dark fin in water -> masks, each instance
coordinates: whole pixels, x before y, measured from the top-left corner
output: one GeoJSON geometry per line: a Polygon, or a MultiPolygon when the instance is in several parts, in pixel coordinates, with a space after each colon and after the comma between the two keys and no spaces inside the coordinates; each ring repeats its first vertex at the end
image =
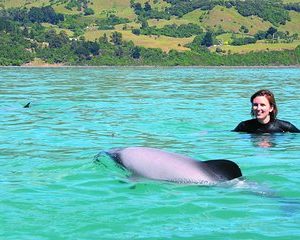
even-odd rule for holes
{"type": "Polygon", "coordinates": [[[210,160],[202,162],[205,163],[213,173],[217,175],[220,179],[221,180],[230,180],[241,177],[242,175],[241,169],[239,167],[235,162],[228,160],[222,159],[218,159],[220,160],[210,160]]]}
{"type": "Polygon", "coordinates": [[[31,103],[32,102],[28,102],[24,107],[25,108],[29,108],[31,103]]]}

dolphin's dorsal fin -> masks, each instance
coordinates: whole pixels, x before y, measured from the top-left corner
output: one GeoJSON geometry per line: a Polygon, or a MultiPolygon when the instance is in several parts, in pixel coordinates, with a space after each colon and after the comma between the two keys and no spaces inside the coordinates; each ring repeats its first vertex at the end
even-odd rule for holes
{"type": "Polygon", "coordinates": [[[236,163],[230,160],[222,159],[216,159],[218,160],[213,160],[203,161],[203,163],[205,163],[210,170],[220,178],[220,180],[232,180],[232,179],[241,177],[242,175],[241,169],[239,167],[236,163]]]}

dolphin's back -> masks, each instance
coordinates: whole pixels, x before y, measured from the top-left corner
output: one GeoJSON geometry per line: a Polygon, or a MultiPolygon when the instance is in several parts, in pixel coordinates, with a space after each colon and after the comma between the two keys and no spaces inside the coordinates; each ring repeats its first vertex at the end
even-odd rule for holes
{"type": "Polygon", "coordinates": [[[122,148],[112,149],[106,152],[111,158],[128,170],[140,176],[152,179],[178,182],[195,183],[212,183],[229,180],[242,176],[241,172],[237,164],[229,160],[212,160],[203,162],[178,154],[164,151],[156,148],[140,147],[131,147],[127,148],[122,148]]]}

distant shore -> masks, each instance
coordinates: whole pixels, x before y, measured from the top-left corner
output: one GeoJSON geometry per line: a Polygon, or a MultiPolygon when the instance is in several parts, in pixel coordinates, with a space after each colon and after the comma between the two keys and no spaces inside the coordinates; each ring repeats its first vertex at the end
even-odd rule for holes
{"type": "Polygon", "coordinates": [[[236,65],[229,66],[225,66],[213,65],[209,66],[205,65],[197,65],[183,66],[185,65],[180,66],[176,65],[177,66],[167,66],[145,65],[122,65],[124,66],[116,65],[104,65],[98,66],[84,65],[74,65],[52,64],[44,64],[40,65],[24,64],[25,65],[17,66],[0,66],[0,68],[112,68],[116,67],[121,68],[180,68],[184,67],[189,68],[218,68],[222,69],[231,68],[240,68],[238,69],[247,68],[296,68],[300,68],[300,65],[272,65],[264,66],[260,65],[246,66],[234,66],[236,65]]]}
{"type": "Polygon", "coordinates": [[[180,66],[179,65],[173,66],[142,65],[98,65],[100,66],[94,65],[69,65],[61,63],[57,64],[52,64],[38,61],[34,61],[29,63],[28,63],[18,66],[0,66],[0,68],[14,67],[25,68],[79,68],[105,68],[120,67],[149,68],[178,68],[182,67],[197,68],[300,68],[300,65],[248,65],[250,66],[242,65],[238,66],[234,65],[228,66],[230,65],[209,65],[211,66],[205,65],[192,65],[188,66],[184,65],[180,66]]]}
{"type": "Polygon", "coordinates": [[[3,67],[10,67],[31,68],[107,68],[118,67],[123,68],[121,67],[144,68],[179,68],[183,67],[194,68],[300,68],[300,65],[268,65],[262,66],[264,65],[260,65],[244,66],[246,65],[237,66],[233,65],[231,66],[209,65],[211,66],[203,65],[196,65],[184,66],[186,65],[178,66],[180,65],[172,66],[167,66],[145,65],[98,65],[100,66],[94,65],[96,66],[88,65],[74,65],[54,64],[23,64],[25,65],[17,66],[0,66],[0,68],[3,67]]]}

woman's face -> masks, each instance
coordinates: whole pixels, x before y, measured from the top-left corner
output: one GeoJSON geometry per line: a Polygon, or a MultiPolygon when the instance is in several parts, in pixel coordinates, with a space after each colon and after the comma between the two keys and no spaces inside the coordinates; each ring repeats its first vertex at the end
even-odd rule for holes
{"type": "Polygon", "coordinates": [[[265,124],[269,122],[270,120],[270,112],[274,111],[273,110],[273,108],[270,104],[268,100],[265,96],[258,96],[254,98],[252,104],[252,110],[254,115],[259,122],[265,124]]]}

